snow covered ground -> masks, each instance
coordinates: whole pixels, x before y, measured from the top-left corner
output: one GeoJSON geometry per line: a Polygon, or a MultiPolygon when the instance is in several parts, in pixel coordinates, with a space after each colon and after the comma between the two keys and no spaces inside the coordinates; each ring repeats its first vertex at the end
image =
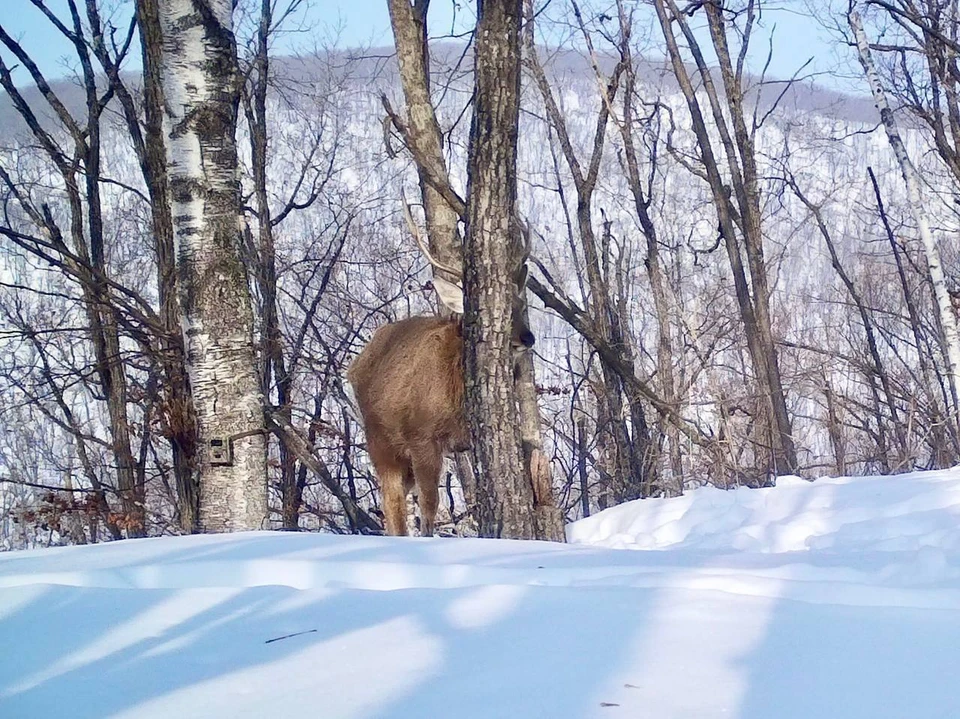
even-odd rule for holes
{"type": "Polygon", "coordinates": [[[0,555],[0,718],[131,717],[505,718],[577,718],[916,719],[960,717],[960,469],[883,478],[802,480],[785,478],[770,490],[698,490],[680,498],[625,504],[569,527],[570,545],[492,540],[391,538],[269,533],[151,539],[0,555]]]}

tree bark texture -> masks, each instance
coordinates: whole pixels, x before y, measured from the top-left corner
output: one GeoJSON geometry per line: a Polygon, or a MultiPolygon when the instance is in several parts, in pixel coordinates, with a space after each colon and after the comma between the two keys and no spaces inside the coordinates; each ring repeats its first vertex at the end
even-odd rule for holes
{"type": "MultiPolygon", "coordinates": [[[[417,165],[430,250],[439,261],[446,265],[459,266],[462,261],[462,242],[458,226],[460,215],[458,209],[451,206],[438,184],[450,189],[449,175],[443,154],[440,128],[430,94],[429,61],[426,18],[429,3],[421,0],[412,5],[409,0],[387,0],[396,45],[401,84],[403,90],[407,114],[403,134],[417,165]]],[[[454,283],[460,279],[441,270],[440,275],[454,283]]]]}
{"type": "Polygon", "coordinates": [[[511,344],[511,318],[515,292],[512,281],[519,230],[514,219],[517,187],[516,167],[520,77],[520,0],[479,0],[475,61],[475,107],[471,126],[468,167],[468,218],[466,234],[464,352],[467,411],[478,481],[480,535],[490,537],[535,538],[532,489],[521,464],[521,441],[517,418],[517,399],[514,386],[511,344]]]}
{"type": "Polygon", "coordinates": [[[157,258],[158,291],[160,303],[160,317],[167,334],[160,346],[161,362],[164,372],[164,418],[166,433],[170,444],[177,494],[180,525],[186,532],[194,531],[197,523],[197,455],[196,418],[185,368],[183,340],[180,330],[180,311],[177,289],[176,261],[163,126],[162,38],[157,0],[137,0],[136,13],[142,49],[144,122],[142,134],[135,113],[126,119],[135,142],[143,175],[151,200],[151,219],[157,258]]]}
{"type": "Polygon", "coordinates": [[[235,531],[261,528],[266,516],[266,442],[262,399],[255,361],[252,306],[245,272],[239,256],[239,187],[235,136],[238,107],[236,46],[232,28],[232,4],[230,0],[164,0],[160,5],[164,66],[165,124],[184,345],[198,423],[198,438],[204,451],[200,469],[199,524],[202,531],[235,531]],[[208,449],[211,439],[232,440],[233,462],[229,465],[212,465],[208,449]]]}

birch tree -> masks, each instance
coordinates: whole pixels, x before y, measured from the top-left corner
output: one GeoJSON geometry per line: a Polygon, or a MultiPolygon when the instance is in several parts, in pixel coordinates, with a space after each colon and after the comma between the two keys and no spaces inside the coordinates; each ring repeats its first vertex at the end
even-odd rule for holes
{"type": "Polygon", "coordinates": [[[140,38],[143,67],[142,80],[142,117],[133,89],[126,84],[117,59],[108,52],[104,36],[105,28],[95,2],[87,2],[87,12],[93,36],[92,47],[118,99],[149,197],[152,237],[157,266],[158,313],[162,328],[157,337],[156,357],[163,370],[160,407],[166,436],[170,447],[177,498],[177,514],[181,528],[189,532],[196,528],[197,498],[195,417],[185,367],[177,294],[173,234],[163,129],[163,104],[160,31],[158,0],[138,0],[135,10],[136,25],[140,38]]]}
{"type": "Polygon", "coordinates": [[[162,32],[167,154],[173,213],[181,315],[188,371],[198,423],[198,440],[204,453],[200,461],[199,526],[204,531],[230,531],[260,528],[266,516],[266,447],[262,395],[256,371],[251,300],[245,269],[240,258],[240,206],[236,132],[239,98],[237,60],[231,0],[164,0],[160,4],[160,23],[162,32]]]}
{"type": "Polygon", "coordinates": [[[944,351],[949,369],[949,378],[955,407],[960,396],[960,333],[958,329],[957,317],[952,306],[938,246],[923,208],[923,200],[916,168],[908,155],[894,114],[886,98],[886,94],[874,64],[871,49],[858,11],[853,5],[848,15],[848,21],[856,42],[859,60],[870,88],[890,145],[899,166],[907,191],[910,209],[919,230],[943,335],[944,351]]]}

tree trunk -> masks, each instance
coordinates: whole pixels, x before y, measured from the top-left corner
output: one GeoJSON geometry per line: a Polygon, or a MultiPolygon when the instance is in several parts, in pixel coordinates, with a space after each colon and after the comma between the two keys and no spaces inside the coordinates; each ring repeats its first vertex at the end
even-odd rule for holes
{"type": "Polygon", "coordinates": [[[755,355],[752,359],[756,369],[761,373],[761,382],[773,422],[774,473],[794,472],[798,469],[792,430],[773,333],[770,311],[770,292],[765,261],[761,223],[760,192],[753,133],[746,128],[741,70],[734,71],[727,42],[726,21],[719,5],[708,3],[703,6],[707,15],[714,47],[717,53],[736,146],[736,153],[728,142],[725,151],[732,172],[734,191],[738,196],[744,247],[746,252],[752,289],[752,302],[757,337],[755,355]],[[738,155],[740,159],[739,168],[742,179],[737,183],[738,173],[733,169],[738,155]]]}
{"type": "Polygon", "coordinates": [[[839,418],[834,393],[825,371],[822,378],[823,387],[827,408],[827,428],[835,459],[835,471],[837,477],[846,476],[847,471],[846,452],[846,444],[839,418]]]}
{"type": "Polygon", "coordinates": [[[516,390],[518,398],[521,436],[524,464],[533,493],[536,538],[551,541],[565,542],[563,514],[556,505],[552,483],[552,474],[549,461],[544,452],[533,357],[528,351],[520,357],[516,373],[516,390]]]}
{"type": "MultiPolygon", "coordinates": [[[[417,165],[430,250],[441,263],[458,267],[462,260],[461,240],[458,225],[460,218],[458,208],[452,207],[436,184],[451,188],[441,143],[441,133],[430,95],[429,60],[426,18],[429,3],[421,1],[411,4],[410,0],[387,0],[396,47],[400,76],[407,112],[406,122],[402,130],[417,165]]],[[[456,282],[459,278],[441,270],[440,274],[445,279],[456,282]]]]}
{"type": "MultiPolygon", "coordinates": [[[[249,133],[253,190],[258,228],[256,279],[260,296],[260,344],[259,349],[261,390],[266,400],[270,402],[274,381],[277,389],[276,402],[277,410],[288,424],[292,422],[291,409],[293,378],[286,362],[277,301],[278,276],[272,211],[269,203],[267,178],[268,142],[267,96],[269,75],[269,40],[273,18],[272,0],[262,0],[254,53],[243,97],[243,105],[249,133]]],[[[281,437],[278,444],[282,525],[285,530],[299,530],[299,511],[302,501],[302,487],[297,480],[295,455],[281,437]]]]}
{"type": "Polygon", "coordinates": [[[532,489],[523,470],[511,347],[511,318],[515,292],[512,283],[519,229],[515,220],[517,135],[519,115],[521,6],[519,0],[479,0],[476,39],[474,112],[471,126],[468,167],[469,206],[466,238],[464,346],[466,405],[478,480],[480,535],[488,537],[535,538],[532,489]]]}
{"type": "MultiPolygon", "coordinates": [[[[141,167],[151,200],[151,219],[157,258],[158,289],[161,321],[167,333],[160,346],[161,360],[165,375],[164,388],[165,396],[163,413],[168,440],[170,444],[177,494],[180,527],[189,532],[195,531],[197,524],[197,455],[196,418],[185,368],[183,340],[180,330],[180,311],[177,293],[176,261],[163,129],[162,38],[157,0],[137,0],[136,8],[138,29],[141,39],[143,67],[144,125],[140,156],[141,167]]],[[[134,116],[126,119],[133,135],[138,118],[134,116]]]]}
{"type": "Polygon", "coordinates": [[[266,443],[262,397],[255,365],[252,306],[245,271],[239,257],[240,205],[235,133],[238,107],[238,77],[231,0],[162,0],[160,7],[163,47],[167,148],[179,281],[179,291],[188,371],[196,410],[200,446],[205,449],[200,466],[199,525],[202,531],[235,531],[261,528],[266,518],[266,443]],[[212,463],[211,442],[218,440],[232,446],[232,463],[212,463]]]}
{"type": "MultiPolygon", "coordinates": [[[[621,61],[624,65],[625,80],[622,121],[617,123],[623,143],[623,164],[634,203],[634,207],[647,247],[645,266],[649,280],[657,322],[657,375],[664,401],[679,408],[673,364],[674,356],[670,298],[667,285],[668,280],[662,265],[657,228],[648,210],[651,198],[644,196],[634,134],[634,106],[636,91],[636,70],[630,44],[629,23],[622,6],[618,6],[621,26],[620,51],[621,61]]],[[[683,476],[680,434],[674,422],[664,421],[663,431],[667,438],[672,483],[662,489],[679,495],[683,493],[683,476]]],[[[656,163],[655,155],[650,159],[656,163]]]]}
{"type": "MultiPolygon", "coordinates": [[[[429,3],[422,1],[412,3],[407,0],[388,0],[406,109],[406,120],[400,120],[384,97],[384,104],[392,124],[402,136],[416,164],[424,206],[429,248],[441,265],[454,269],[462,266],[462,242],[457,222],[466,218],[464,203],[453,191],[442,149],[442,136],[430,95],[429,53],[426,22],[429,3]]],[[[523,358],[514,377],[519,404],[525,467],[534,498],[538,539],[563,539],[562,517],[555,506],[550,468],[543,455],[533,358],[523,358]]],[[[475,474],[466,456],[457,457],[458,473],[463,484],[468,511],[474,512],[476,493],[473,480],[475,474]]],[[[434,272],[451,281],[459,281],[458,273],[434,266],[434,272]]],[[[520,302],[525,305],[525,295],[520,302]]]]}

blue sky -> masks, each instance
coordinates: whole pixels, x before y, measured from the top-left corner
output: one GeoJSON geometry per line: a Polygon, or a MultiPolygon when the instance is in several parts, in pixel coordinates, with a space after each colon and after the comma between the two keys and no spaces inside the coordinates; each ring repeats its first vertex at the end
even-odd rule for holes
{"type": "MultiPolygon", "coordinates": [[[[808,58],[814,58],[807,70],[825,74],[838,66],[840,49],[829,37],[827,32],[808,16],[804,0],[784,0],[778,4],[767,3],[759,33],[755,38],[750,60],[752,69],[759,70],[766,58],[769,34],[776,25],[775,41],[770,75],[789,78],[808,58]]],[[[302,31],[289,33],[278,39],[276,49],[281,52],[314,46],[318,40],[324,44],[334,43],[343,47],[392,45],[386,0],[311,0],[310,8],[300,16],[302,31]]],[[[65,66],[62,58],[71,55],[71,48],[43,15],[26,0],[1,0],[5,8],[13,11],[0,17],[0,23],[8,33],[21,39],[23,45],[47,75],[53,77],[64,75],[73,59],[65,66]]],[[[450,0],[432,0],[430,23],[432,34],[446,34],[455,24],[454,3],[450,0]]],[[[116,24],[122,27],[133,3],[128,0],[105,0],[104,5],[117,5],[116,24]]],[[[460,29],[469,24],[474,6],[473,2],[461,3],[462,9],[457,11],[460,29]]],[[[68,17],[65,0],[46,0],[63,19],[68,17]]],[[[845,86],[844,82],[822,75],[817,80],[833,87],[845,86]]],[[[128,67],[139,67],[139,52],[134,52],[128,67]]],[[[18,82],[26,82],[26,74],[21,70],[16,73],[18,82]]],[[[564,8],[564,0],[553,0],[554,8],[564,8]]],[[[651,45],[650,54],[657,54],[657,48],[651,45]]],[[[5,53],[8,62],[14,61],[5,53]]]]}

